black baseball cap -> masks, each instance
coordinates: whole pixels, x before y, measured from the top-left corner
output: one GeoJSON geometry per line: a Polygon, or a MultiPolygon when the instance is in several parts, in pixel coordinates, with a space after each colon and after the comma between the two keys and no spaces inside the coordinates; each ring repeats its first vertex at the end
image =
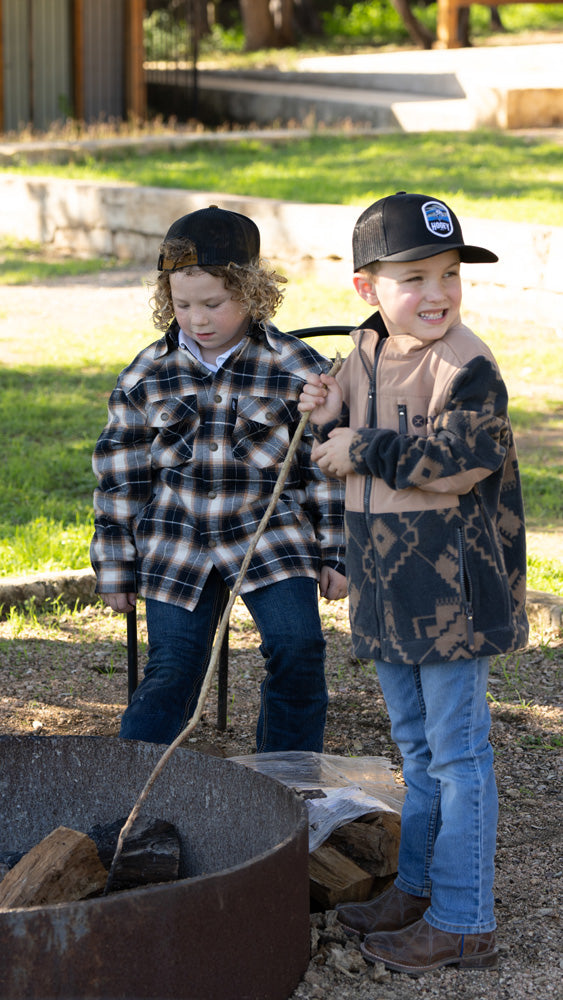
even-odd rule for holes
{"type": "Polygon", "coordinates": [[[486,249],[465,244],[460,224],[454,213],[444,202],[423,194],[406,193],[402,191],[379,200],[366,209],[357,220],[353,233],[353,265],[355,271],[377,261],[414,261],[433,256],[450,249],[459,249],[460,261],[470,263],[490,263],[498,261],[498,256],[486,249]]]}
{"type": "Polygon", "coordinates": [[[195,211],[180,218],[171,225],[164,239],[164,252],[159,253],[158,270],[170,272],[192,265],[206,266],[226,266],[231,263],[247,265],[258,258],[260,250],[260,234],[257,226],[250,218],[235,212],[221,209],[214,204],[207,208],[195,211]],[[170,240],[183,239],[191,242],[192,246],[180,254],[167,254],[165,244],[170,240]]]}

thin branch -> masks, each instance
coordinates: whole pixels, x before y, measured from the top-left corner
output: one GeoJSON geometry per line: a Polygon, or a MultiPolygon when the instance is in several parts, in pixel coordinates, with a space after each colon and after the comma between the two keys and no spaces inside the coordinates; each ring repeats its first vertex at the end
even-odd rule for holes
{"type": "MultiPolygon", "coordinates": [[[[302,415],[289,446],[287,454],[282,465],[269,503],[249,546],[230,594],[229,600],[223,613],[216,635],[211,656],[195,710],[187,725],[169,746],[156,764],[120,832],[116,848],[103,894],[109,893],[116,866],[123,849],[123,844],[135,821],[145,800],[157,778],[174,752],[194,729],[201,717],[218,662],[223,638],[228,627],[231,610],[238,595],[247,570],[259,540],[262,536],[283,489],[292,462],[312,411],[306,411],[302,415]]],[[[343,363],[338,353],[329,374],[335,376],[343,363]]]]}

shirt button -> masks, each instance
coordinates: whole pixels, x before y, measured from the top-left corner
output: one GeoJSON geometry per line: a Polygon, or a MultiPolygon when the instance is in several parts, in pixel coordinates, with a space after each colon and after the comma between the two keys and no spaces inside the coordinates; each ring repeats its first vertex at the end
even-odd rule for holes
{"type": "Polygon", "coordinates": [[[221,403],[222,401],[222,397],[220,394],[216,394],[214,397],[214,401],[217,403],[221,403]]]}
{"type": "Polygon", "coordinates": [[[210,539],[208,543],[209,548],[215,548],[217,543],[215,539],[210,539]]]}
{"type": "Polygon", "coordinates": [[[216,442],[212,442],[209,447],[211,451],[217,451],[219,446],[218,445],[216,442]]]}
{"type": "Polygon", "coordinates": [[[169,416],[168,412],[162,412],[160,416],[162,421],[166,421],[169,417],[169,416]]]}
{"type": "Polygon", "coordinates": [[[273,413],[268,411],[265,415],[267,420],[269,421],[273,421],[274,419],[274,417],[273,413]]]}
{"type": "Polygon", "coordinates": [[[209,499],[215,499],[217,496],[217,492],[212,490],[208,492],[207,495],[209,499]]]}

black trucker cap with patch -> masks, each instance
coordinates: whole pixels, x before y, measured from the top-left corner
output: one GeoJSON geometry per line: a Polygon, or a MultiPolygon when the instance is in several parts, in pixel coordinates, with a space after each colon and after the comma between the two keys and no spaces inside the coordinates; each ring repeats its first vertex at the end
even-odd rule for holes
{"type": "Polygon", "coordinates": [[[259,258],[260,248],[260,235],[257,225],[249,218],[236,212],[220,209],[216,204],[207,208],[195,211],[184,216],[172,223],[163,241],[164,252],[159,253],[158,270],[170,272],[189,266],[226,266],[231,263],[246,266],[259,258]],[[169,253],[165,244],[176,240],[190,241],[191,247],[177,254],[171,247],[169,253]]]}
{"type": "Polygon", "coordinates": [[[443,202],[426,195],[403,192],[399,192],[379,200],[366,209],[357,220],[353,233],[353,265],[355,271],[377,261],[414,261],[433,256],[450,249],[458,249],[462,263],[490,263],[498,261],[497,255],[486,249],[465,244],[460,224],[452,210],[443,202]]]}

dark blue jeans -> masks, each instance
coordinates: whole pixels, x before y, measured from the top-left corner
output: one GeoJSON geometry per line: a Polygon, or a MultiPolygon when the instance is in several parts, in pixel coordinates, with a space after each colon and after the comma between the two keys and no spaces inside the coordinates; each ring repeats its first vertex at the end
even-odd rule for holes
{"type": "MultiPolygon", "coordinates": [[[[297,577],[263,587],[242,596],[260,632],[262,642],[260,648],[265,660],[266,675],[261,685],[261,701],[256,736],[257,752],[292,750],[322,751],[328,698],[325,677],[325,644],[319,616],[317,583],[313,579],[297,577]]],[[[122,718],[120,737],[169,744],[176,738],[193,714],[205,674],[226,588],[219,572],[212,570],[196,608],[192,611],[167,603],[148,599],[146,605],[149,646],[149,658],[142,680],[122,718]]]]}

